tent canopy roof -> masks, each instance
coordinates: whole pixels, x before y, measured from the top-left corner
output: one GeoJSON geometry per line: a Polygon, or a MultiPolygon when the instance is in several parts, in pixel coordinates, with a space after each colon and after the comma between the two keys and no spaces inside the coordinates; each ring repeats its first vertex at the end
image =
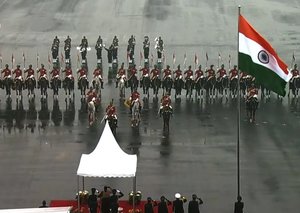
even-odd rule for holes
{"type": "Polygon", "coordinates": [[[95,149],[89,154],[82,154],[77,172],[77,175],[87,177],[134,177],[136,173],[137,163],[137,156],[128,154],[123,151],[118,144],[113,135],[109,126],[108,122],[106,122],[103,132],[95,149]]]}

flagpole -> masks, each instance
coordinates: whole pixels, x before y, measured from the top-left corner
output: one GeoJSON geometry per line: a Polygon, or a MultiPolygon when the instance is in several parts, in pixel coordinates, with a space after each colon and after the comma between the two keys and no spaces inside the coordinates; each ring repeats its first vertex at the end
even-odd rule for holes
{"type": "Polygon", "coordinates": [[[240,116],[241,112],[240,105],[241,100],[240,95],[240,78],[239,59],[239,34],[240,28],[239,30],[240,22],[241,7],[239,4],[238,9],[238,23],[237,48],[237,55],[238,61],[237,59],[238,69],[238,89],[237,108],[237,192],[238,198],[240,195],[240,116]]]}

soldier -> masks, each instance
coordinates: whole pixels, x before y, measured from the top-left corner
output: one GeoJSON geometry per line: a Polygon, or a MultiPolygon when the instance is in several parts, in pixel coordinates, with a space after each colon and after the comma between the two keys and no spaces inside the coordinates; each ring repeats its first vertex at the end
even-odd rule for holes
{"type": "Polygon", "coordinates": [[[38,79],[38,88],[40,88],[40,80],[41,78],[45,78],[47,82],[48,88],[49,86],[47,75],[47,72],[45,68],[44,69],[44,64],[41,64],[41,68],[37,71],[40,75],[38,79]]]}
{"type": "Polygon", "coordinates": [[[118,58],[118,43],[119,41],[116,35],[115,35],[113,39],[112,48],[112,59],[115,60],[118,58]]]}
{"type": "Polygon", "coordinates": [[[108,48],[104,47],[107,52],[108,63],[111,64],[113,59],[114,49],[113,45],[112,45],[108,48]]]}
{"type": "Polygon", "coordinates": [[[180,68],[180,64],[179,66],[178,64],[177,69],[178,70],[174,71],[175,77],[175,81],[179,79],[182,79],[182,72],[180,68]]]}
{"type": "Polygon", "coordinates": [[[84,35],[81,41],[81,42],[80,46],[82,50],[84,48],[87,49],[88,45],[88,41],[86,37],[84,35]]]}
{"type": "Polygon", "coordinates": [[[51,88],[53,88],[53,79],[58,79],[58,87],[61,88],[61,87],[60,72],[58,68],[54,68],[53,66],[53,70],[49,73],[52,74],[51,81],[50,79],[51,88]]]}
{"type": "Polygon", "coordinates": [[[191,69],[191,65],[187,68],[189,69],[184,72],[185,77],[185,81],[186,80],[193,77],[193,70],[191,69]]]}
{"type": "Polygon", "coordinates": [[[56,35],[53,41],[53,44],[59,46],[60,42],[60,41],[56,35]]]}
{"type": "Polygon", "coordinates": [[[32,70],[32,65],[30,64],[28,69],[24,71],[26,72],[23,73],[27,73],[27,76],[25,80],[26,88],[27,86],[27,82],[29,81],[26,81],[30,78],[32,78],[35,86],[36,84],[36,80],[34,76],[34,73],[35,75],[33,68],[32,70]]]}
{"type": "Polygon", "coordinates": [[[291,70],[292,76],[292,77],[289,83],[289,88],[293,88],[293,82],[295,78],[299,78],[300,74],[299,76],[299,70],[297,68],[297,64],[295,64],[294,67],[295,68],[291,70]]]}
{"type": "Polygon", "coordinates": [[[147,199],[147,203],[144,204],[144,213],[154,213],[154,209],[153,209],[155,205],[155,204],[151,198],[152,197],[148,197],[147,199]]]}
{"type": "Polygon", "coordinates": [[[130,60],[133,60],[134,53],[136,41],[135,42],[135,38],[132,34],[128,41],[128,45],[127,50],[129,57],[130,55],[130,60]]]}
{"type": "Polygon", "coordinates": [[[205,70],[205,73],[209,73],[207,75],[207,81],[211,79],[211,78],[215,76],[215,70],[213,69],[214,65],[210,65],[210,70],[209,68],[206,72],[205,70]]]}
{"type": "Polygon", "coordinates": [[[149,57],[149,51],[150,45],[150,41],[148,36],[144,36],[144,40],[143,44],[144,54],[145,59],[148,59],[149,57]]]}
{"type": "Polygon", "coordinates": [[[3,79],[5,79],[9,77],[11,77],[11,69],[10,71],[9,66],[7,63],[5,66],[5,69],[2,70],[1,73],[4,73],[3,79]]]}
{"type": "Polygon", "coordinates": [[[100,67],[101,66],[97,66],[93,73],[94,77],[94,79],[97,78],[99,78],[101,85],[101,89],[105,89],[103,88],[103,84],[102,71],[100,67]]]}
{"type": "Polygon", "coordinates": [[[140,81],[140,87],[142,87],[144,82],[144,79],[148,77],[149,77],[149,70],[146,66],[143,68],[139,70],[143,73],[142,74],[140,81]]]}
{"type": "Polygon", "coordinates": [[[93,188],[91,190],[92,194],[90,196],[89,194],[88,201],[88,205],[90,209],[90,213],[97,213],[98,203],[97,199],[96,190],[97,189],[93,188]]]}
{"type": "Polygon", "coordinates": [[[20,65],[17,65],[17,67],[13,72],[14,75],[15,73],[15,77],[14,80],[19,79],[22,81],[23,81],[22,72],[21,68],[20,70],[20,65]]]}
{"type": "Polygon", "coordinates": [[[164,81],[167,77],[171,77],[172,71],[171,73],[170,67],[168,64],[166,68],[163,72],[164,74],[163,79],[164,81]]]}
{"type": "Polygon", "coordinates": [[[100,35],[99,36],[95,46],[97,59],[100,60],[98,59],[102,59],[102,55],[103,41],[100,35]]]}
{"type": "Polygon", "coordinates": [[[162,39],[161,38],[160,36],[159,38],[155,40],[156,42],[155,48],[157,49],[157,53],[158,59],[161,59],[162,58],[162,54],[164,49],[164,44],[162,39]]]}
{"type": "Polygon", "coordinates": [[[199,206],[199,205],[203,204],[203,202],[201,198],[198,198],[196,194],[193,194],[192,196],[192,200],[189,202],[188,207],[188,213],[200,213],[199,206]]]}
{"type": "Polygon", "coordinates": [[[78,88],[81,89],[80,87],[80,83],[82,78],[87,78],[87,72],[83,65],[82,65],[80,70],[77,71],[77,75],[79,72],[78,84],[78,88]]]}
{"type": "Polygon", "coordinates": [[[116,88],[118,88],[118,83],[121,77],[124,76],[125,76],[125,80],[126,78],[126,73],[125,75],[126,72],[124,68],[124,63],[122,63],[120,69],[119,69],[117,74],[116,77],[116,88]]]}
{"type": "Polygon", "coordinates": [[[222,64],[221,67],[217,72],[218,75],[219,73],[218,79],[217,77],[217,81],[222,81],[220,80],[224,77],[226,77],[226,71],[224,67],[224,64],[222,64]]]}
{"type": "Polygon", "coordinates": [[[178,193],[176,193],[175,196],[176,199],[173,202],[173,212],[176,213],[184,213],[184,210],[183,205],[187,200],[181,197],[182,196],[178,193]]]}
{"type": "Polygon", "coordinates": [[[67,60],[71,59],[70,58],[71,44],[71,38],[68,36],[70,35],[68,35],[66,40],[64,42],[65,44],[64,48],[66,61],[67,60]]]}
{"type": "Polygon", "coordinates": [[[199,65],[198,70],[195,71],[195,83],[197,83],[199,79],[204,77],[203,70],[202,72],[201,65],[199,65]]]}
{"type": "Polygon", "coordinates": [[[152,74],[151,81],[155,80],[154,79],[159,77],[159,70],[157,69],[157,65],[155,64],[153,69],[151,70],[150,74],[152,74]]]}
{"type": "Polygon", "coordinates": [[[119,204],[118,200],[120,200],[118,199],[124,196],[124,194],[119,190],[113,189],[112,191],[112,195],[110,197],[110,203],[111,213],[118,213],[119,204]]]}
{"type": "Polygon", "coordinates": [[[229,71],[230,79],[230,80],[234,80],[233,79],[238,77],[238,75],[237,64],[236,66],[235,64],[233,69],[229,71]]]}

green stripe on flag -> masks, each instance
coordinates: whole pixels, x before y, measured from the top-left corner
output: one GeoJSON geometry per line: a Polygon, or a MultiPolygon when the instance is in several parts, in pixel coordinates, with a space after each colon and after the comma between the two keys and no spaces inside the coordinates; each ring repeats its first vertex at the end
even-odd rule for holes
{"type": "Polygon", "coordinates": [[[241,53],[239,53],[239,69],[243,72],[245,72],[255,77],[257,83],[264,85],[265,87],[274,92],[282,96],[285,96],[286,92],[285,90],[286,86],[286,82],[279,76],[271,70],[265,67],[258,64],[254,63],[249,55],[241,53]]]}

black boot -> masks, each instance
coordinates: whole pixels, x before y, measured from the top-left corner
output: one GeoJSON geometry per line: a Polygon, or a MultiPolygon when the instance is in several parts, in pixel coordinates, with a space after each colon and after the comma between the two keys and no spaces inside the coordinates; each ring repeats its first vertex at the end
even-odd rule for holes
{"type": "Polygon", "coordinates": [[[118,81],[116,81],[116,88],[118,88],[118,81]]]}
{"type": "Polygon", "coordinates": [[[101,89],[104,89],[102,80],[101,83],[101,89]]]}

